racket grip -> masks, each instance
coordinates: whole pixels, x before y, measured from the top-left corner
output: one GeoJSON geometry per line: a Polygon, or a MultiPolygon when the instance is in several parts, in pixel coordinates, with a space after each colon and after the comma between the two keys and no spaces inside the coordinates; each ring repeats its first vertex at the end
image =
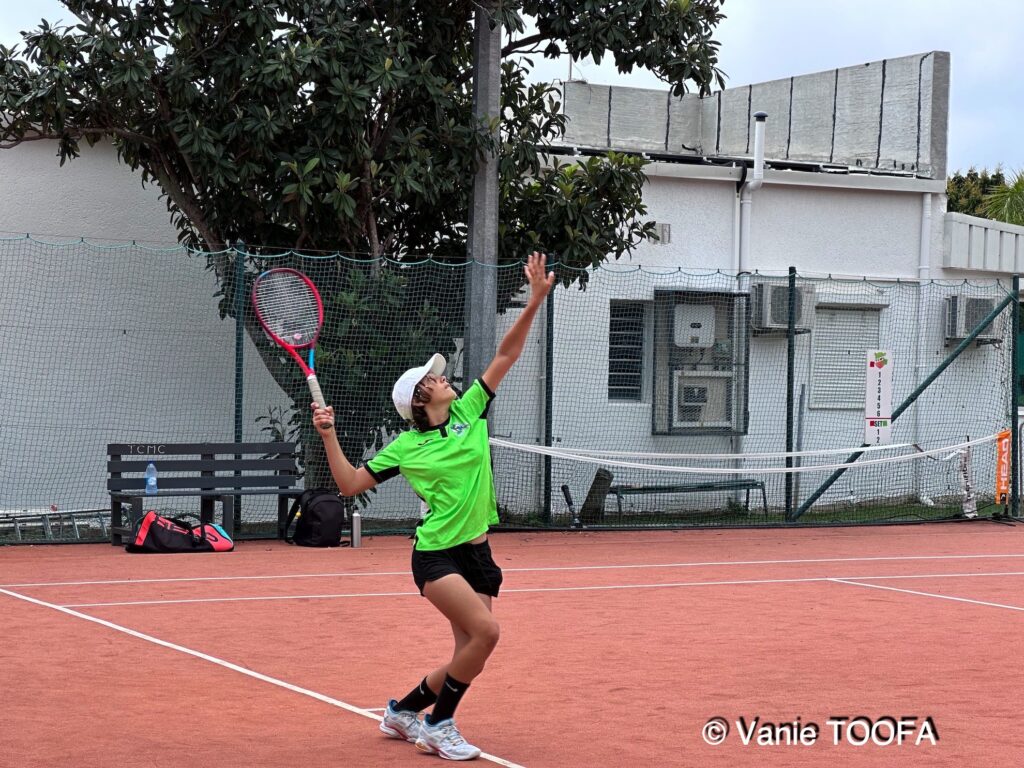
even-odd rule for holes
{"type": "Polygon", "coordinates": [[[327,407],[317,379],[316,374],[312,374],[307,377],[307,382],[314,401],[321,408],[327,407]]]}

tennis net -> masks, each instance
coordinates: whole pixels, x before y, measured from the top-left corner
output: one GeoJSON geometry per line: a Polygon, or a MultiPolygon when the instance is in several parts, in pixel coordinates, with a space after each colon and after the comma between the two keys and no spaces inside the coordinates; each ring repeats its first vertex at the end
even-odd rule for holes
{"type": "Polygon", "coordinates": [[[997,434],[951,444],[934,446],[907,444],[776,453],[723,453],[653,454],[625,451],[552,448],[517,444],[497,438],[492,441],[503,522],[510,525],[572,527],[666,527],[684,525],[744,525],[791,522],[798,507],[834,475],[838,475],[800,519],[805,523],[860,523],[969,518],[997,513],[995,485],[997,434]],[[538,490],[537,498],[524,498],[513,489],[530,486],[538,490]],[[542,477],[530,483],[529,476],[542,477]]]}
{"type": "MultiPolygon", "coordinates": [[[[551,264],[560,279],[535,320],[523,354],[502,383],[489,417],[491,436],[511,444],[563,452],[559,456],[496,444],[492,453],[501,518],[509,525],[572,525],[567,494],[578,515],[610,525],[765,523],[781,520],[853,522],[938,516],[949,512],[960,487],[952,448],[1006,428],[1015,404],[1012,309],[1017,305],[1005,282],[860,280],[643,268],[615,263],[582,270],[551,264]],[[860,455],[851,470],[802,469],[846,462],[856,449],[825,456],[814,452],[865,440],[866,353],[883,353],[891,374],[891,440],[907,452],[950,450],[885,468],[860,455]],[[650,487],[698,485],[701,490],[651,491],[650,487]],[[645,454],[648,458],[599,454],[613,449],[645,454]],[[701,473],[664,469],[672,464],[707,469],[701,473]],[[605,503],[599,515],[594,504],[605,485],[605,503]],[[788,447],[797,453],[787,462],[777,454],[788,447]],[[572,450],[605,460],[596,465],[572,450]]],[[[296,442],[306,488],[331,486],[321,439],[311,429],[308,386],[295,363],[263,337],[248,300],[255,275],[272,266],[294,267],[310,276],[324,298],[326,318],[316,353],[317,377],[335,412],[343,451],[354,464],[365,462],[406,427],[391,403],[391,387],[401,372],[441,352],[455,387],[465,389],[462,339],[475,314],[466,310],[467,264],[419,259],[369,259],[346,255],[211,253],[128,244],[52,243],[23,236],[0,238],[0,333],[5,341],[0,400],[10,405],[1,426],[5,449],[0,461],[0,520],[19,518],[0,528],[0,541],[34,529],[74,539],[74,526],[55,526],[53,514],[76,514],[81,538],[101,538],[110,506],[106,447],[108,443],[296,442]]],[[[357,500],[367,531],[410,531],[421,516],[420,502],[398,478],[357,500]]],[[[498,340],[524,311],[521,264],[494,268],[498,340]]],[[[235,505],[240,537],[273,537],[277,531],[275,500],[248,496],[235,505]]],[[[990,487],[991,443],[970,446],[975,486],[990,487]]],[[[196,511],[191,499],[173,512],[196,511]]]]}

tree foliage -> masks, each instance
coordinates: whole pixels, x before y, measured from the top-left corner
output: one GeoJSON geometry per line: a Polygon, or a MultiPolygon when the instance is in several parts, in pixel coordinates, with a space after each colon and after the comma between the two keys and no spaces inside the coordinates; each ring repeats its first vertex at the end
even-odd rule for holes
{"type": "Polygon", "coordinates": [[[965,173],[958,171],[947,179],[948,211],[986,218],[990,217],[986,210],[986,199],[992,192],[1005,185],[1005,179],[1000,167],[991,172],[986,169],[979,171],[972,167],[965,173]]]}
{"type": "MultiPolygon", "coordinates": [[[[122,160],[163,191],[183,243],[216,250],[235,240],[278,248],[335,250],[378,256],[424,252],[443,260],[463,260],[469,194],[476,160],[489,144],[487,131],[472,121],[472,21],[477,2],[371,2],[364,0],[64,0],[79,22],[66,28],[46,24],[25,35],[23,51],[0,50],[0,146],[45,138],[58,140],[61,162],[78,155],[80,142],[113,141],[122,160]]],[[[637,0],[619,3],[505,2],[502,20],[512,33],[504,51],[501,149],[504,204],[515,204],[523,175],[554,192],[563,175],[542,163],[539,148],[563,129],[554,90],[548,85],[525,86],[529,53],[614,56],[621,70],[647,65],[681,89],[693,84],[703,92],[721,80],[711,31],[720,18],[718,2],[637,0]],[[517,36],[525,29],[521,12],[537,17],[537,34],[517,36]]],[[[643,183],[632,164],[623,158],[603,160],[605,173],[576,178],[578,189],[606,199],[613,223],[628,226],[635,211],[616,208],[615,182],[643,183]]],[[[520,258],[521,227],[508,227],[501,253],[520,258]]],[[[560,227],[533,232],[548,242],[560,227]]]]}
{"type": "MultiPolygon", "coordinates": [[[[290,250],[344,252],[348,257],[322,269],[333,270],[326,335],[320,349],[321,378],[346,399],[355,420],[343,447],[356,457],[392,419],[386,397],[345,390],[377,364],[402,369],[425,349],[451,350],[453,336],[461,336],[461,316],[441,313],[430,297],[431,278],[398,267],[425,256],[449,265],[464,262],[473,174],[485,151],[499,156],[500,214],[499,264],[514,263],[536,247],[554,255],[563,266],[560,277],[565,285],[587,274],[581,269],[627,253],[654,233],[640,195],[645,181],[642,158],[614,153],[566,163],[543,151],[566,127],[554,86],[527,82],[533,56],[612,57],[622,72],[647,66],[679,92],[692,88],[703,94],[723,83],[713,34],[724,0],[631,0],[615,3],[505,0],[493,20],[507,31],[502,67],[502,117],[498,126],[476,124],[472,106],[473,19],[480,0],[62,0],[76,20],[66,27],[43,22],[14,49],[0,47],[0,149],[36,140],[56,140],[61,164],[78,156],[82,143],[112,142],[121,161],[160,189],[182,244],[218,254],[211,260],[222,285],[221,312],[232,315],[236,289],[225,248],[241,240],[254,255],[290,250]],[[418,318],[412,325],[404,312],[380,313],[388,307],[413,307],[418,318]]],[[[308,401],[291,364],[263,345],[260,352],[275,376],[301,403],[308,401]]],[[[522,285],[519,269],[500,285],[500,309],[522,285]]]]}
{"type": "Polygon", "coordinates": [[[984,210],[989,217],[1000,221],[1024,227],[1024,173],[1018,172],[1011,175],[1009,182],[997,187],[990,192],[985,199],[984,210]]]}

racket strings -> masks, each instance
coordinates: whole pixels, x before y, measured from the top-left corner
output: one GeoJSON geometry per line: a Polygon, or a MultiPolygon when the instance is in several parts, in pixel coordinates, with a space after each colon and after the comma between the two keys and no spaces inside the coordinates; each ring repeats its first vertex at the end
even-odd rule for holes
{"type": "Polygon", "coordinates": [[[254,287],[254,301],[261,320],[267,330],[291,346],[299,347],[313,343],[319,331],[322,319],[319,304],[311,287],[299,275],[274,273],[262,277],[254,287]]]}

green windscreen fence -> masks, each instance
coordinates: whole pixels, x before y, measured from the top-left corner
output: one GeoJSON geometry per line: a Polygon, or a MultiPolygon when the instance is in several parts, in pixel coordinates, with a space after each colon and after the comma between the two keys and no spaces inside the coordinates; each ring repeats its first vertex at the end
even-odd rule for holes
{"type": "MultiPolygon", "coordinates": [[[[637,527],[880,522],[996,514],[997,433],[1010,427],[1014,380],[1010,284],[993,281],[930,282],[826,279],[800,275],[739,275],[613,264],[580,273],[557,267],[560,282],[537,317],[522,357],[502,384],[491,411],[492,458],[501,522],[514,527],[637,527]],[[878,408],[873,426],[865,418],[871,403],[878,408]]],[[[335,407],[343,450],[354,464],[366,460],[404,426],[391,404],[391,385],[402,372],[440,351],[456,386],[463,387],[461,353],[466,317],[465,266],[425,261],[358,260],[341,256],[256,255],[232,250],[215,254],[127,245],[49,243],[23,236],[0,241],[3,437],[0,471],[0,540],[102,539],[109,524],[106,445],[287,440],[300,443],[305,487],[330,485],[320,440],[310,429],[308,389],[296,365],[263,337],[247,300],[252,281],[265,268],[288,265],[309,274],[325,299],[327,320],[314,359],[325,397],[335,407]]],[[[410,531],[425,510],[402,478],[395,478],[356,501],[367,532],[410,531]]],[[[523,307],[522,266],[495,268],[499,339],[523,307]]],[[[242,497],[238,518],[242,537],[274,536],[277,512],[272,498],[242,497]]],[[[195,499],[161,499],[150,505],[165,513],[196,513],[195,499]]]]}

